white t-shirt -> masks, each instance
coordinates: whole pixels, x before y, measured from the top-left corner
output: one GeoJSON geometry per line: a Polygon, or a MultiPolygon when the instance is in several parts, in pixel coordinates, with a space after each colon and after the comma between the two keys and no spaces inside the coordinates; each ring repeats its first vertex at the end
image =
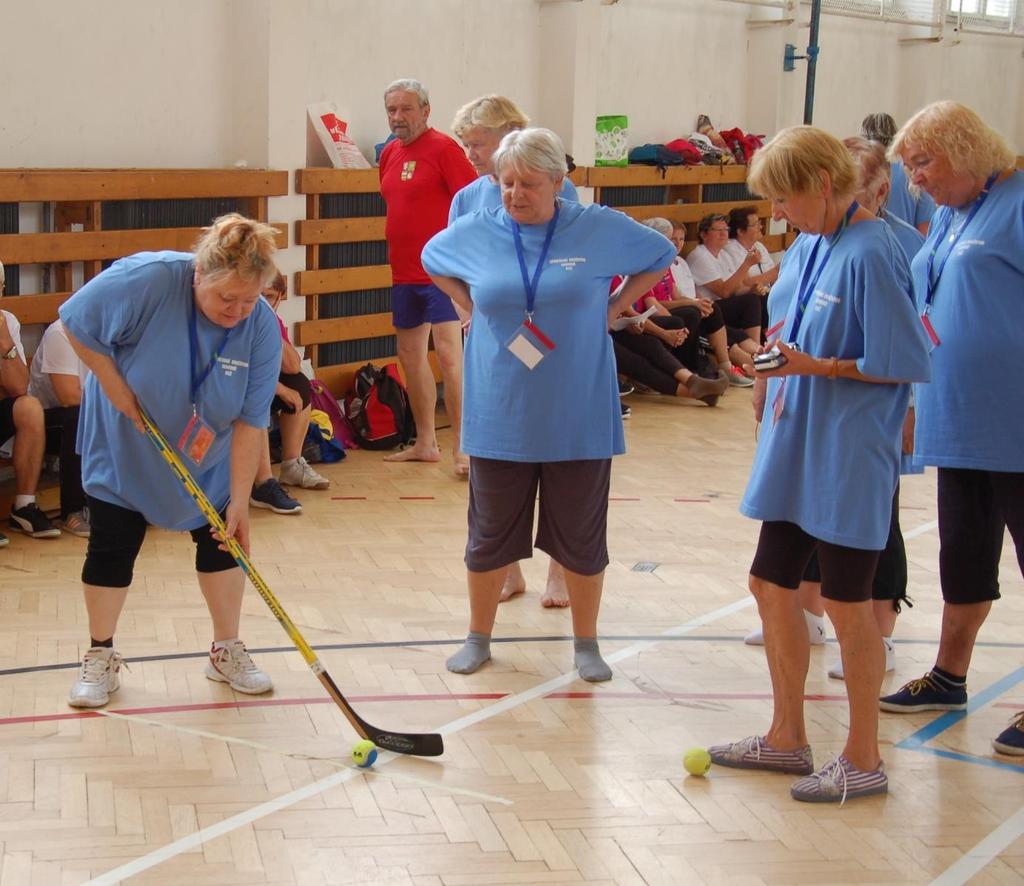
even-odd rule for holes
{"type": "Polygon", "coordinates": [[[89,371],[79,358],[71,346],[62,322],[58,319],[47,327],[44,333],[34,356],[30,370],[29,393],[39,399],[44,409],[50,409],[61,405],[53,386],[50,376],[54,374],[63,375],[77,375],[83,385],[89,371]]]}
{"type": "MultiPolygon", "coordinates": [[[[24,349],[20,335],[20,322],[13,314],[5,310],[0,311],[6,320],[8,329],[10,334],[23,362],[26,362],[24,349]]],[[[13,436],[5,441],[0,441],[0,457],[7,458],[11,458],[13,451],[13,436]]]]}
{"type": "MultiPolygon", "coordinates": [[[[756,241],[754,246],[760,257],[758,262],[749,269],[748,276],[758,276],[768,271],[775,266],[775,262],[762,242],[756,241]]],[[[735,239],[729,239],[723,251],[728,253],[731,259],[735,262],[737,267],[742,263],[746,256],[747,250],[735,239]]]]}
{"type": "Polygon", "coordinates": [[[670,269],[675,284],[678,289],[681,296],[689,298],[697,298],[695,284],[691,270],[686,260],[680,256],[676,256],[670,269]]]}
{"type": "Polygon", "coordinates": [[[699,296],[716,301],[719,297],[704,284],[718,280],[726,280],[734,274],[739,267],[739,263],[735,263],[724,247],[716,257],[702,244],[696,247],[689,255],[686,260],[689,266],[699,296]]]}

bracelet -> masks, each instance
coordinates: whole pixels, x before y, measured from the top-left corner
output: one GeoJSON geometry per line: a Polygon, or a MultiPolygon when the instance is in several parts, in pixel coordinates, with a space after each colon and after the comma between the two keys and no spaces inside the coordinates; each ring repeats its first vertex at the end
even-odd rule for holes
{"type": "Polygon", "coordinates": [[[831,363],[828,374],[828,378],[831,380],[835,380],[838,376],[839,370],[838,357],[831,357],[831,363]]]}

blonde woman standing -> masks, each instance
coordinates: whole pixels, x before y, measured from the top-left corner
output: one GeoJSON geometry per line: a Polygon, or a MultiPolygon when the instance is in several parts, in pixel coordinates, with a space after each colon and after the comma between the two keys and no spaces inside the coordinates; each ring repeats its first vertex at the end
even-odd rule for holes
{"type": "Polygon", "coordinates": [[[91,640],[68,702],[75,707],[101,707],[120,686],[121,656],[114,650],[114,634],[148,524],[191,533],[196,546],[196,574],[213,622],[213,640],[205,676],[247,694],[269,691],[271,679],[254,665],[238,635],[244,580],[241,569],[213,536],[209,524],[145,435],[139,407],[145,408],[180,454],[200,486],[225,518],[227,532],[249,550],[249,497],[263,444],[268,414],[280,367],[281,338],[274,315],[259,293],[276,272],[273,262],[275,231],[268,226],[232,213],[215,220],[190,252],[141,253],[122,259],[80,289],[59,311],[73,348],[92,373],[85,384],[78,439],[84,485],[91,518],[91,534],[82,576],[91,640]]]}

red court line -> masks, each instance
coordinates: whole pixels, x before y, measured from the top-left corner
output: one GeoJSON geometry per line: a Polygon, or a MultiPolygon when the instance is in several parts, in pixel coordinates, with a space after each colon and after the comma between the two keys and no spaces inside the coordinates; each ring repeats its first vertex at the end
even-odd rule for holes
{"type": "Polygon", "coordinates": [[[435,500],[435,496],[399,496],[399,500],[408,501],[422,501],[435,500]]]}
{"type": "MultiPolygon", "coordinates": [[[[111,709],[110,713],[128,716],[138,716],[162,713],[180,713],[282,706],[302,706],[334,703],[327,697],[320,696],[311,698],[274,698],[258,700],[247,700],[111,709]]],[[[720,701],[733,700],[769,700],[771,696],[765,693],[662,693],[590,691],[581,690],[548,693],[544,698],[574,700],[601,699],[626,699],[651,701],[676,700],[720,701]]],[[[397,695],[363,695],[346,697],[351,703],[429,701],[500,700],[510,693],[458,693],[454,694],[432,693],[397,695]]],[[[96,718],[103,716],[100,712],[88,710],[61,713],[4,718],[0,718],[0,726],[96,718]]],[[[805,695],[806,701],[846,701],[846,695],[805,695]]],[[[996,705],[1003,707],[1015,707],[1012,705],[996,705]]]]}
{"type": "Polygon", "coordinates": [[[340,500],[344,501],[357,500],[367,500],[367,496],[332,496],[330,500],[340,500]]]}
{"type": "Polygon", "coordinates": [[[695,503],[710,503],[709,499],[682,498],[681,498],[677,498],[673,499],[674,502],[695,503]]]}
{"type": "Polygon", "coordinates": [[[1012,710],[1020,710],[1024,709],[1024,701],[1019,701],[1017,702],[1001,702],[991,705],[994,707],[1011,709],[1012,710]]]}
{"type": "Polygon", "coordinates": [[[637,497],[609,497],[608,501],[640,501],[641,499],[637,497]]]}

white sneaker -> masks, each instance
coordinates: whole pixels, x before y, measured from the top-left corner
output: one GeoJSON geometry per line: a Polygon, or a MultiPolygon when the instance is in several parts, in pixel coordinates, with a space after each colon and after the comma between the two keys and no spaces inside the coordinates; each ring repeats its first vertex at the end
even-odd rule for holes
{"type": "MultiPolygon", "coordinates": [[[[810,645],[821,645],[825,643],[826,637],[823,617],[817,616],[804,609],[804,614],[808,631],[810,645]]],[[[763,626],[760,626],[744,638],[744,644],[759,646],[764,645],[763,626]]]]}
{"type": "Polygon", "coordinates": [[[291,464],[281,469],[278,482],[283,485],[293,486],[308,489],[327,489],[330,485],[330,481],[312,468],[304,458],[300,456],[291,464]]]}
{"type": "Polygon", "coordinates": [[[92,647],[83,656],[80,675],[70,691],[68,702],[70,706],[90,708],[101,707],[108,703],[111,694],[120,687],[120,678],[119,674],[123,657],[111,648],[101,647],[92,647]]]}
{"type": "Polygon", "coordinates": [[[237,691],[248,694],[259,694],[269,691],[272,687],[272,682],[269,676],[255,665],[241,640],[229,640],[222,647],[211,646],[210,657],[205,669],[205,676],[210,680],[227,683],[237,691]]]}
{"type": "MultiPolygon", "coordinates": [[[[895,655],[894,644],[891,638],[882,637],[885,650],[885,672],[893,671],[895,667],[895,655]]],[[[844,673],[841,658],[828,669],[828,676],[833,679],[844,680],[844,673]]]]}

